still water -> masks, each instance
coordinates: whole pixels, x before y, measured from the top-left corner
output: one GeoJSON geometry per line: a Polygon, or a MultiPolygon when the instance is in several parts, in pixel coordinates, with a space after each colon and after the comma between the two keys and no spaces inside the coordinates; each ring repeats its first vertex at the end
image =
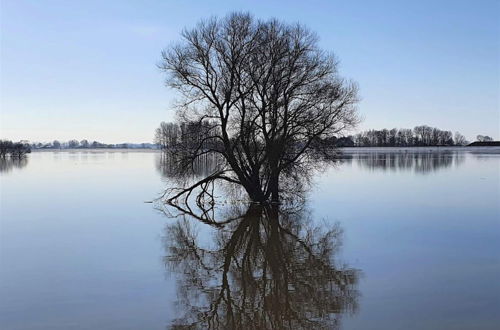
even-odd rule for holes
{"type": "Polygon", "coordinates": [[[380,149],[347,149],[338,165],[317,175],[304,204],[263,209],[231,202],[223,196],[224,210],[217,215],[221,220],[234,219],[223,226],[203,223],[189,216],[168,217],[155,204],[144,203],[158,197],[171,182],[157,152],[129,151],[34,152],[23,162],[3,161],[0,165],[1,202],[0,207],[0,329],[160,329],[196,325],[200,328],[291,327],[301,329],[499,329],[500,323],[500,151],[489,149],[461,150],[413,149],[409,151],[380,149]]]}

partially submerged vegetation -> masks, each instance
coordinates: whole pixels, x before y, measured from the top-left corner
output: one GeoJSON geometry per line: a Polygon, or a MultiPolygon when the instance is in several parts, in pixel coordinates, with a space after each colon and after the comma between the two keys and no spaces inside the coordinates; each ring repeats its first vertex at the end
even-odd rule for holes
{"type": "Polygon", "coordinates": [[[308,178],[314,169],[326,167],[326,163],[335,160],[336,151],[323,141],[331,137],[344,134],[358,123],[356,108],[357,98],[357,84],[342,79],[337,72],[337,61],[331,54],[319,49],[316,35],[299,24],[289,25],[273,19],[266,21],[254,19],[251,15],[235,13],[221,19],[212,19],[201,22],[194,29],[183,31],[181,43],[171,47],[163,53],[163,61],[160,67],[168,74],[167,84],[184,97],[178,108],[179,125],[190,125],[198,130],[187,130],[181,133],[192,137],[183,137],[170,146],[170,150],[174,150],[182,171],[189,171],[200,157],[211,155],[219,157],[218,167],[210,174],[198,181],[175,192],[168,200],[173,203],[179,197],[190,194],[197,189],[201,195],[210,197],[211,186],[216,182],[228,182],[241,186],[253,202],[279,202],[281,193],[300,189],[303,180],[308,178]],[[285,182],[296,186],[284,189],[285,182]]]}
{"type": "Polygon", "coordinates": [[[31,150],[30,146],[28,143],[20,142],[15,142],[8,140],[0,140],[0,157],[3,158],[9,157],[14,158],[21,158],[25,156],[27,156],[25,155],[31,152],[31,150]]]}

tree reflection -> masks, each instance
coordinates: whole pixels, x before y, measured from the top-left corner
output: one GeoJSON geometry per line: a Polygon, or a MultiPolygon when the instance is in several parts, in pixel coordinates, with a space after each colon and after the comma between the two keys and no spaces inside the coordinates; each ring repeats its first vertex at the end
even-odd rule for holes
{"type": "Polygon", "coordinates": [[[419,174],[426,174],[431,173],[443,168],[448,168],[452,166],[459,166],[464,160],[464,154],[450,151],[430,152],[415,152],[411,151],[387,152],[382,152],[373,151],[369,152],[358,152],[354,154],[343,154],[342,158],[344,162],[355,162],[361,167],[372,170],[395,171],[412,171],[419,174]]]}
{"type": "Polygon", "coordinates": [[[217,170],[218,164],[217,156],[207,155],[200,157],[188,167],[179,168],[179,161],[174,153],[165,153],[163,152],[156,157],[156,169],[162,176],[171,180],[177,180],[181,181],[192,180],[209,175],[217,170]]]}
{"type": "Polygon", "coordinates": [[[337,225],[326,229],[312,224],[310,213],[305,207],[264,206],[252,204],[245,212],[234,206],[227,216],[231,219],[222,226],[216,224],[213,244],[201,244],[194,226],[193,218],[185,216],[180,220],[166,228],[165,245],[166,252],[165,263],[171,271],[177,273],[179,278],[178,297],[179,317],[172,322],[171,328],[208,329],[286,329],[291,328],[304,329],[339,328],[342,313],[355,313],[357,306],[357,284],[359,271],[347,266],[339,266],[333,259],[341,244],[341,230],[337,225]]]}
{"type": "Polygon", "coordinates": [[[13,157],[15,158],[9,157],[5,157],[7,158],[0,157],[0,172],[9,172],[11,171],[15,168],[21,169],[27,166],[28,162],[28,158],[26,157],[19,157],[21,158],[13,157]]]}

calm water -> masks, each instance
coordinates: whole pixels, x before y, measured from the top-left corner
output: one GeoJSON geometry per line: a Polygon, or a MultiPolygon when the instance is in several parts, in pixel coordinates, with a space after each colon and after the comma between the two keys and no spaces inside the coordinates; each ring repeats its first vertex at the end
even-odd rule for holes
{"type": "Polygon", "coordinates": [[[288,212],[249,208],[227,202],[225,216],[238,215],[239,219],[221,228],[205,224],[188,217],[169,218],[147,201],[156,198],[169,183],[156,152],[34,152],[23,162],[0,163],[1,203],[0,252],[0,329],[161,329],[198,322],[202,325],[222,326],[231,317],[242,325],[268,323],[279,318],[292,319],[293,328],[386,329],[499,329],[500,322],[500,152],[431,151],[413,152],[378,150],[368,152],[348,149],[341,163],[318,176],[305,204],[288,212]]]}

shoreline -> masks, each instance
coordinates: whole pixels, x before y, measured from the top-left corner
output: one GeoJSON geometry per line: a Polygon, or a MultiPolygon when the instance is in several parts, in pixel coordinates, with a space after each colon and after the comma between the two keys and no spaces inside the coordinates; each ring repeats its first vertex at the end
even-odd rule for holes
{"type": "Polygon", "coordinates": [[[434,152],[482,152],[487,153],[500,154],[500,146],[471,146],[473,147],[465,146],[419,146],[417,147],[350,147],[338,148],[344,153],[358,153],[381,152],[409,152],[413,153],[434,152]]]}
{"type": "MultiPolygon", "coordinates": [[[[467,152],[477,152],[500,153],[500,146],[421,146],[415,147],[339,147],[338,149],[344,153],[375,152],[439,152],[444,151],[467,152]]],[[[88,153],[93,153],[104,152],[108,153],[117,152],[121,153],[130,152],[136,152],[140,153],[147,152],[162,152],[161,149],[124,148],[74,148],[72,149],[69,148],[65,149],[32,149],[31,153],[40,152],[68,152],[73,153],[77,152],[88,153]]]]}

